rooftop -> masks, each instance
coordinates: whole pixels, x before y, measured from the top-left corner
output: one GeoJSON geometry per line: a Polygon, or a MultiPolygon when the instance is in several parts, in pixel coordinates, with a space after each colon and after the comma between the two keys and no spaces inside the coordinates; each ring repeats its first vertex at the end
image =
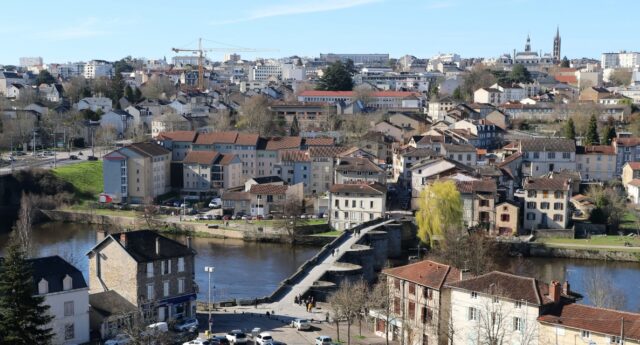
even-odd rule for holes
{"type": "Polygon", "coordinates": [[[99,247],[109,241],[114,241],[120,245],[138,262],[149,262],[164,259],[168,259],[180,257],[191,256],[196,254],[195,250],[169,238],[160,235],[150,230],[141,230],[111,234],[91,250],[92,253],[99,247]],[[159,240],[160,251],[156,254],[156,240],[159,240]]]}
{"type": "Polygon", "coordinates": [[[59,256],[55,255],[56,256],[40,257],[41,258],[28,259],[28,261],[32,266],[32,270],[33,282],[35,291],[38,291],[37,284],[44,278],[48,283],[48,289],[49,293],[59,292],[63,291],[63,280],[68,274],[72,279],[72,289],[79,289],[88,287],[82,274],[77,268],[66,261],[59,256]]]}
{"type": "Polygon", "coordinates": [[[189,151],[185,158],[184,157],[183,163],[193,163],[205,165],[213,164],[216,158],[218,157],[219,153],[215,151],[189,151]]]}
{"type": "Polygon", "coordinates": [[[192,142],[195,140],[197,133],[194,131],[174,131],[172,132],[162,132],[158,134],[157,139],[162,140],[168,140],[184,142],[192,142]]]}
{"type": "Polygon", "coordinates": [[[353,184],[334,184],[330,187],[329,191],[332,193],[356,193],[372,195],[384,195],[388,189],[386,187],[378,183],[367,184],[365,183],[355,183],[353,184]]]}
{"type": "Polygon", "coordinates": [[[540,283],[534,278],[519,276],[507,273],[496,271],[472,278],[451,283],[446,283],[449,287],[496,296],[516,301],[523,301],[535,305],[542,305],[549,301],[544,299],[544,293],[549,288],[545,288],[546,284],[540,283]]]}
{"type": "Polygon", "coordinates": [[[447,265],[428,260],[425,260],[411,264],[384,270],[383,273],[392,277],[401,279],[434,289],[439,290],[446,283],[452,283],[460,280],[461,274],[457,268],[447,265]]]}
{"type": "Polygon", "coordinates": [[[260,184],[252,185],[248,193],[254,194],[267,195],[271,195],[286,194],[288,187],[287,185],[260,184]]]}
{"type": "Polygon", "coordinates": [[[533,178],[529,177],[524,180],[523,186],[525,190],[568,190],[570,187],[570,180],[563,178],[555,178],[545,177],[533,178]]]}

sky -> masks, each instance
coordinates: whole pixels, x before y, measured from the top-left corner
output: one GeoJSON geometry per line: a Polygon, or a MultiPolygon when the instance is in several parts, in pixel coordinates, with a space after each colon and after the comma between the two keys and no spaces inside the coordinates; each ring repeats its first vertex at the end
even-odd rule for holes
{"type": "MultiPolygon", "coordinates": [[[[243,58],[252,59],[256,57],[317,56],[321,53],[389,53],[393,58],[409,54],[421,58],[427,58],[436,54],[455,52],[464,57],[493,57],[523,49],[529,33],[533,51],[551,52],[554,34],[559,25],[562,41],[562,55],[572,58],[585,57],[599,58],[602,52],[625,50],[638,51],[640,27],[624,13],[639,13],[640,0],[618,0],[607,2],[591,0],[366,0],[192,0],[188,1],[110,0],[105,1],[83,0],[22,0],[3,3],[0,25],[0,64],[17,64],[21,56],[42,56],[45,63],[80,61],[93,59],[116,60],[126,56],[169,59],[175,55],[170,48],[196,48],[198,39],[202,37],[204,48],[224,48],[243,47],[263,50],[256,53],[240,53],[243,58]]],[[[208,58],[220,61],[224,52],[209,52],[208,58]]]]}

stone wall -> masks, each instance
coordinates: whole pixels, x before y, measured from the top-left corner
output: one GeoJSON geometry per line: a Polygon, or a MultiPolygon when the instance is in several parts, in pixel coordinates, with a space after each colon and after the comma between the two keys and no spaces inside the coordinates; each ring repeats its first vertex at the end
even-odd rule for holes
{"type": "Polygon", "coordinates": [[[533,235],[537,238],[575,238],[575,233],[573,228],[571,229],[539,229],[533,230],[533,235]]]}

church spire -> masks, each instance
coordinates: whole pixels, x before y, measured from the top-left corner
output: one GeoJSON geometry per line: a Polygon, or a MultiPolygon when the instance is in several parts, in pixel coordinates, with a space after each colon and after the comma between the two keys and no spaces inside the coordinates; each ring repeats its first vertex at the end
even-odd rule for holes
{"type": "Polygon", "coordinates": [[[561,38],[559,32],[559,25],[557,28],[557,32],[553,42],[553,57],[557,64],[562,58],[561,55],[561,38]]]}
{"type": "Polygon", "coordinates": [[[529,52],[531,51],[530,38],[529,34],[528,33],[525,47],[525,52],[529,52]]]}

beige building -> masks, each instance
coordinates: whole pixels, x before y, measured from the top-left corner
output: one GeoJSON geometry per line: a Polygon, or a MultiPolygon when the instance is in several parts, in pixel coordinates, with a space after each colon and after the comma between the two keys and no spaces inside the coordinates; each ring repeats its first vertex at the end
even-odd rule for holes
{"type": "Polygon", "coordinates": [[[625,163],[622,169],[622,181],[623,185],[625,185],[629,184],[632,180],[636,179],[640,179],[640,162],[628,162],[626,163],[625,163]]]}
{"type": "Polygon", "coordinates": [[[384,170],[367,158],[351,157],[340,157],[335,168],[335,183],[339,184],[343,184],[359,182],[365,182],[369,183],[376,182],[385,185],[386,183],[386,174],[384,170]]]}
{"type": "Polygon", "coordinates": [[[493,231],[495,227],[495,204],[497,200],[497,186],[495,180],[456,180],[455,183],[461,197],[463,206],[463,221],[466,227],[475,227],[486,230],[493,231]]]}
{"type": "Polygon", "coordinates": [[[192,198],[198,199],[221,194],[221,191],[234,187],[241,186],[242,170],[242,162],[237,155],[231,154],[223,154],[213,151],[190,151],[183,160],[183,194],[192,198]]]}
{"type": "Polygon", "coordinates": [[[439,344],[447,344],[446,337],[440,337],[441,330],[448,328],[446,314],[441,313],[443,284],[460,280],[462,274],[457,268],[427,260],[386,270],[382,272],[387,278],[391,306],[389,316],[385,311],[377,310],[371,310],[370,315],[374,317],[374,326],[375,334],[385,338],[389,335],[390,340],[399,341],[404,338],[406,345],[439,344]]]}
{"type": "Polygon", "coordinates": [[[145,324],[195,316],[197,287],[194,281],[194,259],[196,252],[190,247],[190,237],[185,245],[147,230],[111,234],[99,240],[98,244],[87,253],[89,263],[90,309],[90,321],[92,330],[100,332],[104,338],[118,334],[120,329],[124,325],[123,318],[131,317],[126,311],[136,312],[142,311],[145,324]],[[99,308],[94,305],[93,300],[101,304],[99,308]]]}
{"type": "Polygon", "coordinates": [[[538,318],[539,328],[539,337],[538,344],[543,345],[612,344],[640,344],[640,314],[619,311],[578,304],[569,304],[560,308],[556,308],[549,313],[538,318]]]}
{"type": "Polygon", "coordinates": [[[569,206],[569,202],[571,195],[572,188],[570,179],[555,177],[540,177],[538,178],[526,178],[523,184],[525,191],[525,198],[524,221],[523,228],[527,230],[544,229],[567,229],[570,219],[569,206]]]}
{"type": "Polygon", "coordinates": [[[385,186],[378,183],[356,183],[352,184],[335,184],[330,187],[329,192],[329,207],[330,223],[333,228],[337,230],[346,230],[368,221],[384,217],[386,210],[386,197],[387,191],[385,186]]]}
{"type": "Polygon", "coordinates": [[[329,146],[331,147],[313,147],[309,148],[309,155],[311,162],[311,166],[310,193],[317,195],[321,195],[326,193],[334,182],[334,178],[337,155],[346,149],[343,147],[329,146]]]}
{"type": "Polygon", "coordinates": [[[576,166],[577,170],[585,181],[609,181],[615,177],[616,163],[616,158],[615,147],[608,145],[595,145],[593,146],[576,146],[576,166]]]}
{"type": "Polygon", "coordinates": [[[496,205],[496,225],[495,227],[498,235],[505,236],[518,235],[519,231],[519,207],[513,203],[509,202],[503,202],[496,205]]]}

